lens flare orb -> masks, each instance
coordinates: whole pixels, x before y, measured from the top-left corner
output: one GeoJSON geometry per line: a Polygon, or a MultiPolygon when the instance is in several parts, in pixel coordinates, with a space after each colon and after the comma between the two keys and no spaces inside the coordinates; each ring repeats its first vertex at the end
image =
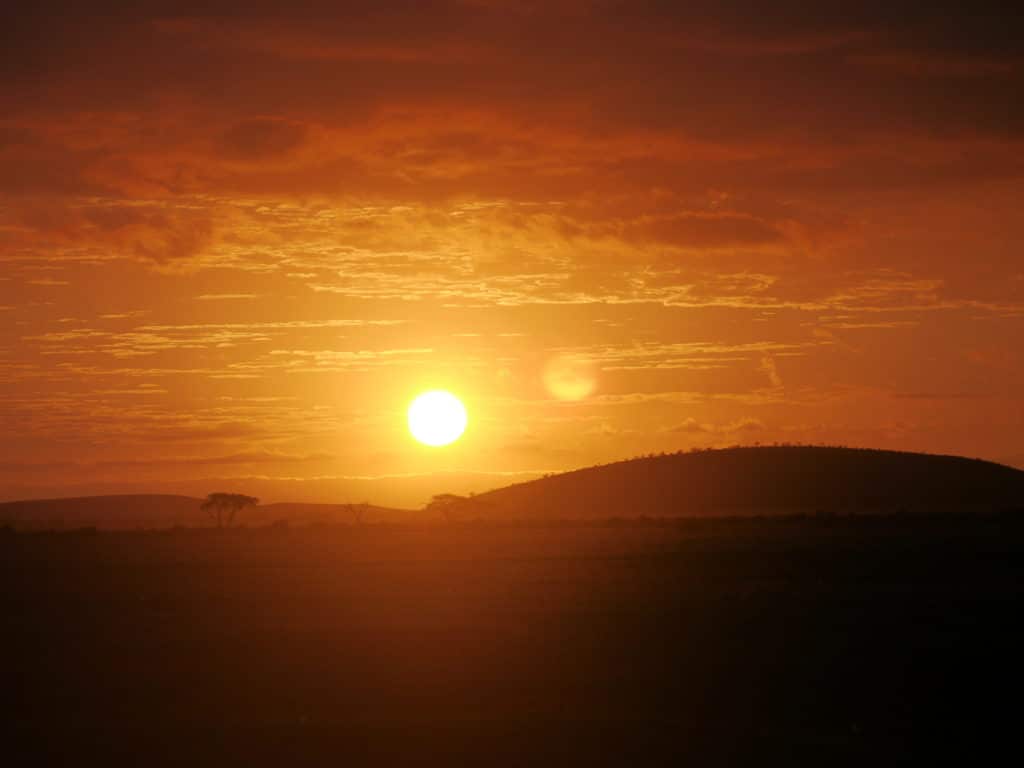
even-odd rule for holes
{"type": "Polygon", "coordinates": [[[549,361],[543,370],[543,379],[545,387],[551,395],[560,400],[567,401],[580,401],[588,397],[595,391],[597,384],[596,376],[593,364],[588,360],[567,356],[562,356],[549,361]]]}

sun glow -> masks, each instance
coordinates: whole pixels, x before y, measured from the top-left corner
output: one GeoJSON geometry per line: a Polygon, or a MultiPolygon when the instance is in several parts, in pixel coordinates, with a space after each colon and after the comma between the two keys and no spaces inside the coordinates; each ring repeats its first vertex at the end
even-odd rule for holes
{"type": "Polygon", "coordinates": [[[449,392],[442,390],[432,390],[419,395],[411,403],[408,410],[408,424],[410,432],[417,441],[432,446],[443,446],[452,443],[462,435],[467,425],[467,412],[459,399],[449,392]]]}

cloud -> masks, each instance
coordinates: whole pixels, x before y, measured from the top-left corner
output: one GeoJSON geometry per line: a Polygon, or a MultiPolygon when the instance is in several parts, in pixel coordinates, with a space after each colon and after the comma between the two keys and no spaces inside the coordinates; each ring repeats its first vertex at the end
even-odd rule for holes
{"type": "Polygon", "coordinates": [[[729,433],[735,432],[760,431],[766,428],[764,423],[760,419],[752,418],[743,418],[727,424],[720,427],[719,431],[729,433]]]}
{"type": "Polygon", "coordinates": [[[306,129],[303,125],[286,120],[269,118],[256,118],[237,123],[222,134],[218,142],[218,148],[227,158],[248,161],[259,161],[282,156],[301,145],[306,138],[306,129]]]}
{"type": "MultiPolygon", "coordinates": [[[[99,353],[119,358],[131,358],[173,351],[232,348],[241,345],[257,345],[271,342],[299,331],[309,332],[334,329],[385,328],[401,325],[404,321],[383,319],[325,319],[306,321],[298,320],[240,323],[170,324],[145,324],[126,330],[108,330],[99,328],[81,327],[24,336],[22,340],[39,344],[44,355],[75,355],[99,353]]],[[[367,357],[387,356],[411,351],[382,349],[348,352],[325,350],[324,355],[342,357],[361,354],[367,357]]],[[[314,352],[300,351],[295,352],[267,350],[268,354],[314,356],[314,352]]],[[[128,313],[125,318],[136,316],[128,313]]]]}
{"type": "Polygon", "coordinates": [[[766,429],[764,422],[755,418],[742,418],[723,424],[700,423],[694,417],[688,417],[683,421],[664,430],[668,432],[688,434],[716,434],[721,435],[741,432],[760,431],[766,429]]]}
{"type": "Polygon", "coordinates": [[[43,204],[35,198],[11,206],[12,218],[7,222],[11,230],[11,249],[20,259],[53,262],[86,258],[99,262],[117,258],[140,260],[163,266],[176,262],[186,262],[197,257],[215,243],[214,210],[210,205],[194,206],[186,203],[161,200],[130,200],[111,198],[59,198],[43,204]]]}
{"type": "Polygon", "coordinates": [[[411,458],[376,445],[396,438],[381,416],[354,420],[338,403],[359,403],[381,415],[434,375],[477,396],[482,416],[473,459],[496,466],[527,454],[475,451],[490,438],[490,422],[553,426],[552,441],[570,452],[548,464],[606,460],[610,455],[575,442],[572,424],[610,424],[640,453],[667,437],[664,424],[712,440],[758,428],[752,412],[779,430],[803,423],[809,437],[861,434],[869,422],[896,423],[905,409],[931,409],[920,445],[1011,454],[1021,428],[1015,395],[1024,384],[1020,201],[1024,195],[1024,111],[1020,21],[983,5],[951,10],[924,3],[864,3],[807,14],[805,4],[782,0],[767,14],[750,3],[619,3],[432,0],[398,5],[352,0],[296,8],[230,1],[173,11],[147,1],[126,8],[102,1],[24,7],[5,18],[6,55],[0,65],[0,370],[5,400],[0,456],[133,451],[164,435],[175,453],[232,456],[263,450],[301,456],[347,444],[380,447],[380,473],[411,458]],[[544,362],[559,355],[587,361],[598,387],[581,401],[555,401],[543,391],[544,362]],[[990,391],[992,397],[952,399],[891,395],[990,391]],[[988,425],[974,437],[957,424],[988,425]]]}
{"type": "Polygon", "coordinates": [[[854,56],[853,60],[872,70],[876,70],[886,74],[916,78],[965,79],[988,77],[1011,77],[1020,72],[1024,64],[1024,58],[1018,56],[958,55],[947,52],[941,55],[932,53],[901,50],[903,51],[878,51],[854,56]]]}
{"type": "Polygon", "coordinates": [[[783,386],[781,378],[778,372],[775,360],[770,355],[766,355],[761,358],[760,365],[761,370],[765,372],[772,387],[779,388],[783,386]]]}
{"type": "Polygon", "coordinates": [[[266,451],[253,451],[228,455],[204,457],[168,457],[137,459],[113,460],[90,462],[45,462],[37,463],[15,462],[0,462],[0,473],[42,473],[56,471],[78,470],[83,472],[125,469],[149,469],[235,465],[313,463],[326,461],[332,458],[329,454],[320,454],[298,455],[266,451]]]}
{"type": "Polygon", "coordinates": [[[234,300],[259,298],[259,294],[237,293],[232,294],[228,293],[224,294],[204,294],[193,297],[197,300],[204,301],[234,300]]]}
{"type": "Polygon", "coordinates": [[[684,248],[715,248],[772,244],[783,240],[782,234],[770,225],[751,217],[729,214],[689,214],[649,220],[636,226],[637,233],[660,242],[684,248]]]}
{"type": "Polygon", "coordinates": [[[694,417],[689,417],[682,422],[674,426],[668,428],[667,431],[693,434],[696,433],[702,433],[714,431],[710,425],[701,424],[694,417]]]}

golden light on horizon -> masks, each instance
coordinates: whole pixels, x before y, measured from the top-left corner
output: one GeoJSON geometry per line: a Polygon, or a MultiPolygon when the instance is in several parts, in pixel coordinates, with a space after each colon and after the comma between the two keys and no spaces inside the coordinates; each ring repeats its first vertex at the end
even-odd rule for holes
{"type": "Polygon", "coordinates": [[[433,390],[421,394],[414,399],[410,405],[407,414],[409,431],[416,440],[428,446],[438,447],[447,445],[458,439],[464,433],[468,420],[467,412],[461,401],[450,392],[442,390],[433,390]]]}
{"type": "Polygon", "coordinates": [[[975,456],[1024,469],[1024,268],[1019,246],[1024,234],[1024,44],[1001,15],[915,4],[919,24],[884,4],[857,14],[758,13],[753,4],[446,1],[435,3],[330,2],[307,8],[227,0],[208,12],[168,14],[161,4],[140,3],[128,17],[113,4],[58,1],[55,8],[11,5],[0,94],[0,502],[167,489],[197,497],[227,489],[275,500],[329,503],[360,496],[390,507],[416,507],[428,492],[469,493],[506,474],[578,469],[634,456],[755,442],[842,444],[975,456]],[[474,418],[453,442],[414,439],[403,418],[416,395],[447,388],[474,418]]]}

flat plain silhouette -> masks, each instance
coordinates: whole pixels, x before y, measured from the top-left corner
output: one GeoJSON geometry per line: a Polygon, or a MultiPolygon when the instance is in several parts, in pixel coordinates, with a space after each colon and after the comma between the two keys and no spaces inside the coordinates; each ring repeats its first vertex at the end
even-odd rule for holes
{"type": "MultiPolygon", "coordinates": [[[[0,503],[0,523],[25,531],[72,530],[87,527],[111,530],[165,529],[176,527],[189,528],[217,525],[202,508],[205,499],[188,496],[156,494],[135,494],[17,501],[0,503]]],[[[414,510],[397,509],[369,504],[328,504],[284,502],[265,504],[247,508],[243,517],[236,521],[239,526],[265,526],[275,522],[299,525],[320,524],[342,524],[356,521],[369,523],[392,522],[412,522],[423,517],[414,510]]]]}
{"type": "MultiPolygon", "coordinates": [[[[354,524],[351,513],[332,524],[98,532],[8,532],[0,538],[0,611],[6,672],[0,695],[7,753],[28,756],[29,764],[123,763],[268,765],[638,765],[739,762],[846,765],[921,761],[929,751],[978,760],[982,752],[1013,741],[1016,730],[1014,699],[1023,682],[1019,610],[1024,587],[1024,517],[1001,506],[968,513],[791,514],[783,516],[569,519],[548,517],[441,519],[415,524],[354,524]]],[[[633,461],[652,478],[675,458],[633,461]]],[[[993,477],[1016,477],[980,464],[993,477]]]]}

